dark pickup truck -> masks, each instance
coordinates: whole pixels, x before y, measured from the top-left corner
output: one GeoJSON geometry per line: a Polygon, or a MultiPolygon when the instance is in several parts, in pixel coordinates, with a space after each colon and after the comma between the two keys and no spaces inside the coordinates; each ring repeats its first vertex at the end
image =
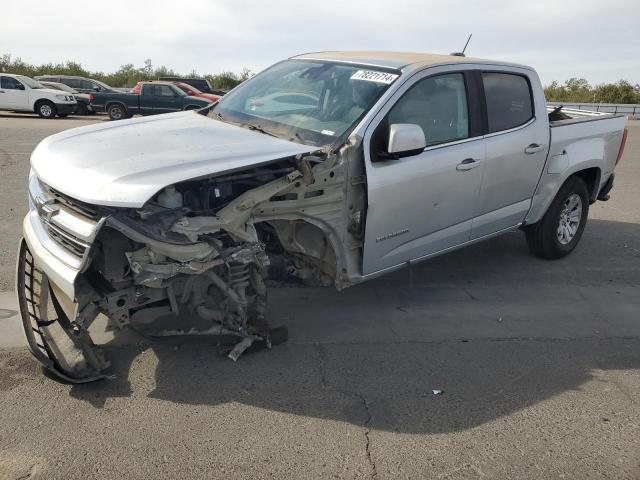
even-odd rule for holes
{"type": "Polygon", "coordinates": [[[167,83],[154,82],[143,84],[140,93],[125,93],[105,92],[93,93],[90,100],[92,108],[98,112],[106,111],[112,121],[131,117],[136,114],[145,115],[150,115],[202,108],[211,103],[205,99],[189,96],[173,84],[167,83]]]}

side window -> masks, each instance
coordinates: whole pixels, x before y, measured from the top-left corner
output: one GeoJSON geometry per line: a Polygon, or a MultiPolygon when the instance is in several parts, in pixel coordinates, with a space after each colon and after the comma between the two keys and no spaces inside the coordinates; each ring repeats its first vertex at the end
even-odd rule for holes
{"type": "Polygon", "coordinates": [[[172,88],[167,85],[157,85],[156,88],[156,95],[162,96],[165,97],[175,97],[176,95],[172,88]]]}
{"type": "Polygon", "coordinates": [[[463,139],[469,137],[469,120],[467,98],[464,77],[462,73],[453,73],[434,76],[419,81],[408,90],[394,106],[388,115],[388,124],[403,123],[417,124],[423,128],[427,145],[433,145],[463,139]]]}
{"type": "Polygon", "coordinates": [[[62,78],[62,83],[66,84],[66,85],[75,89],[80,89],[82,88],[80,80],[71,78],[62,78]]]}
{"type": "Polygon", "coordinates": [[[12,77],[8,77],[4,76],[0,78],[0,84],[1,88],[9,90],[17,90],[21,84],[19,81],[12,77]]]}
{"type": "Polygon", "coordinates": [[[81,80],[80,83],[81,86],[80,87],[81,89],[90,90],[94,91],[97,86],[98,88],[98,84],[94,84],[93,82],[86,80],[81,80]]]}
{"type": "Polygon", "coordinates": [[[489,133],[514,128],[524,124],[533,117],[532,94],[526,77],[516,74],[485,72],[482,75],[487,107],[488,125],[489,133]]]}
{"type": "Polygon", "coordinates": [[[144,95],[155,95],[157,94],[155,85],[147,84],[143,84],[141,94],[144,95]]]}

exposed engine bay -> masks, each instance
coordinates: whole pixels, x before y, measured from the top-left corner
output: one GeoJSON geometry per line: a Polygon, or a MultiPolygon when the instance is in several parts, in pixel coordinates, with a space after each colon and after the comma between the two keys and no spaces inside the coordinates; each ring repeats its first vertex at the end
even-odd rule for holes
{"type": "Polygon", "coordinates": [[[210,335],[225,339],[228,357],[235,361],[248,349],[269,348],[287,339],[286,328],[270,328],[266,315],[268,286],[286,282],[343,288],[357,281],[354,274],[360,268],[365,197],[362,171],[349,171],[349,163],[340,152],[330,153],[319,151],[312,154],[284,159],[248,170],[184,182],[164,188],[139,209],[87,206],[55,192],[58,203],[83,215],[92,215],[99,223],[99,230],[85,257],[83,269],[75,280],[75,296],[72,306],[34,263],[25,244],[21,253],[23,287],[27,293],[23,308],[31,322],[31,349],[50,370],[69,381],[82,382],[104,378],[109,364],[89,335],[88,328],[100,313],[108,317],[109,327],[117,330],[128,327],[151,336],[210,335]]]}

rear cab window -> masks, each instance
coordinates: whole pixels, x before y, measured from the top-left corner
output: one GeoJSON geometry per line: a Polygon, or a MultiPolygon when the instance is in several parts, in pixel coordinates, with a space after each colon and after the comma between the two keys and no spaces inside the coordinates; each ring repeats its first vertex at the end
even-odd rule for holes
{"type": "Polygon", "coordinates": [[[493,133],[518,127],[524,125],[534,117],[532,93],[529,81],[524,75],[500,72],[482,72],[482,80],[485,93],[488,122],[488,133],[493,133]]]}

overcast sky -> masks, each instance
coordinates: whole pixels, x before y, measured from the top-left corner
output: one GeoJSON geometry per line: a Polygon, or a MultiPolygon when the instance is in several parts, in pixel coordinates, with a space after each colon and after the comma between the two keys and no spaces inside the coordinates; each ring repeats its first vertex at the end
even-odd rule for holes
{"type": "Polygon", "coordinates": [[[164,65],[180,72],[216,73],[225,70],[239,71],[245,66],[256,72],[283,58],[299,53],[318,50],[373,49],[448,53],[461,49],[469,33],[474,33],[467,54],[472,56],[517,62],[536,67],[545,83],[574,77],[585,77],[592,83],[615,81],[621,77],[640,84],[640,0],[509,0],[462,1],[458,0],[323,0],[317,3],[298,0],[170,0],[105,0],[84,2],[61,0],[32,0],[28,2],[1,0],[0,53],[10,53],[34,64],[75,60],[90,70],[113,71],[126,62],[140,66],[149,57],[155,66],[164,65]]]}

